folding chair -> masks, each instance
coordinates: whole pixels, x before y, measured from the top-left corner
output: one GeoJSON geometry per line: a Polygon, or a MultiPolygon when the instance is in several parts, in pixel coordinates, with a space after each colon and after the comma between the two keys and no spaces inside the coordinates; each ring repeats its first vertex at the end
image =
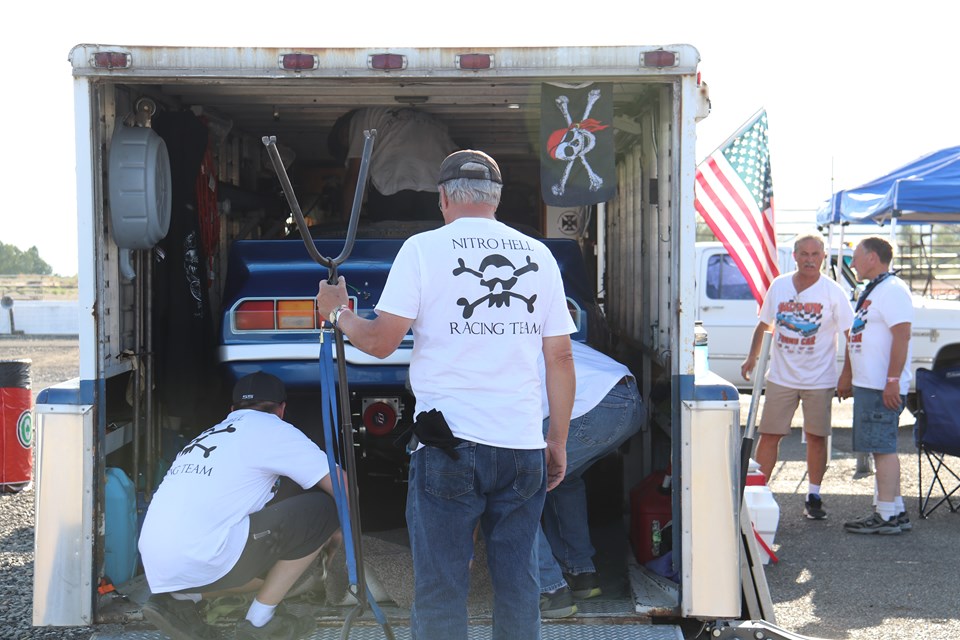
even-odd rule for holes
{"type": "MultiPolygon", "coordinates": [[[[926,518],[945,501],[953,513],[960,509],[960,496],[954,496],[960,489],[960,475],[949,466],[947,456],[960,457],[960,366],[936,368],[932,370],[921,368],[916,370],[916,387],[918,407],[914,429],[915,444],[918,450],[919,492],[919,512],[921,518],[926,518]],[[928,486],[924,485],[923,474],[925,458],[933,475],[928,486]],[[935,491],[943,495],[931,506],[935,491]]],[[[960,466],[953,462],[955,468],[960,470],[960,466]]]]}

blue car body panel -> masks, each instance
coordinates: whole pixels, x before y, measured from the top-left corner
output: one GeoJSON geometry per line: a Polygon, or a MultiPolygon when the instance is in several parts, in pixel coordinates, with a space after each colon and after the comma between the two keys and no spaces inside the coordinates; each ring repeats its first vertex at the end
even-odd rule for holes
{"type": "MultiPolygon", "coordinates": [[[[319,281],[328,277],[328,268],[313,262],[301,240],[253,240],[234,242],[230,250],[229,267],[224,289],[220,344],[220,361],[229,384],[252,371],[265,370],[283,379],[290,389],[305,391],[319,389],[319,331],[237,331],[233,326],[231,310],[242,300],[261,298],[311,298],[315,296],[319,281]]],[[[358,315],[372,317],[391,265],[403,243],[402,239],[361,239],[356,240],[349,257],[337,270],[347,281],[349,295],[355,297],[358,315]]],[[[575,241],[566,239],[543,239],[558,261],[564,280],[566,295],[580,307],[578,332],[570,337],[583,341],[587,339],[587,318],[594,303],[592,291],[579,245],[575,241]]],[[[407,337],[393,360],[357,363],[348,355],[347,375],[351,388],[402,389],[406,382],[408,357],[412,338],[407,337]]],[[[343,247],[343,240],[315,240],[315,245],[322,256],[338,256],[343,247]]],[[[361,354],[348,345],[354,355],[361,354]]]]}

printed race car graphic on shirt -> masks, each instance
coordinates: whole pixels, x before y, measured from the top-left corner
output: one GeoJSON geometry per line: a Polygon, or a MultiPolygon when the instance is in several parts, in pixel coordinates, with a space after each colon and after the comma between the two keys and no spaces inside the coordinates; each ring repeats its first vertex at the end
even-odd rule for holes
{"type": "Polygon", "coordinates": [[[792,300],[779,304],[776,316],[776,325],[794,332],[805,338],[815,335],[819,331],[823,317],[823,304],[816,302],[800,302],[792,300]]]}

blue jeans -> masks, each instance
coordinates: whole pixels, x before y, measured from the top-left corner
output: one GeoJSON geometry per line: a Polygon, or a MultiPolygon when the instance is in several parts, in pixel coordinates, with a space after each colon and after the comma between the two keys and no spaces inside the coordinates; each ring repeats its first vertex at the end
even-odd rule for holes
{"type": "MultiPolygon", "coordinates": [[[[571,421],[567,444],[567,471],[564,480],[547,494],[543,516],[543,524],[538,536],[538,561],[541,592],[554,591],[566,584],[562,573],[576,574],[596,572],[592,557],[596,552],[590,541],[585,486],[582,475],[593,463],[615,450],[642,427],[644,416],[642,400],[634,380],[629,377],[626,382],[614,386],[600,403],[584,415],[571,421]]],[[[545,433],[549,423],[544,420],[545,433]]]]}
{"type": "Polygon", "coordinates": [[[546,490],[546,472],[544,450],[516,450],[466,442],[455,447],[459,460],[453,460],[436,447],[424,447],[411,455],[406,515],[414,566],[415,595],[411,615],[411,635],[414,640],[467,640],[468,629],[469,562],[473,552],[473,532],[479,520],[485,541],[494,594],[493,640],[537,640],[540,636],[539,587],[536,570],[536,533],[546,490]]]}

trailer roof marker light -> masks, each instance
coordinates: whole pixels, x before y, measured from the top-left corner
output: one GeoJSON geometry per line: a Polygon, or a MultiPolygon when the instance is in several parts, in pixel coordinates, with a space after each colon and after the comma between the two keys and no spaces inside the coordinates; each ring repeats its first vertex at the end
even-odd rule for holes
{"type": "Polygon", "coordinates": [[[105,69],[119,69],[130,68],[132,61],[131,54],[123,52],[107,51],[94,53],[92,63],[94,67],[105,69]]]}
{"type": "Polygon", "coordinates": [[[319,68],[319,59],[316,55],[301,53],[288,53],[279,56],[279,66],[281,69],[295,71],[314,70],[319,68]]]}
{"type": "Polygon", "coordinates": [[[471,54],[457,54],[455,60],[457,68],[463,70],[483,70],[494,68],[495,58],[493,54],[487,54],[473,53],[471,54]]]}
{"type": "Polygon", "coordinates": [[[407,59],[405,55],[384,53],[382,54],[373,54],[368,56],[368,68],[375,70],[391,71],[396,70],[405,70],[407,67],[407,59]]]}
{"type": "Polygon", "coordinates": [[[675,52],[660,49],[653,51],[648,51],[643,53],[643,65],[647,67],[653,67],[660,68],[677,66],[677,57],[675,52]]]}

